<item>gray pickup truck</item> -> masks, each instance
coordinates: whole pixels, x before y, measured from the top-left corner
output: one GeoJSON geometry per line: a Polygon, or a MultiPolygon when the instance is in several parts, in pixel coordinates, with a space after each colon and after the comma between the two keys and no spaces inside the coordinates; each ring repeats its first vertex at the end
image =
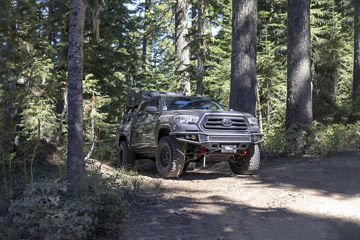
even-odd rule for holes
{"type": "Polygon", "coordinates": [[[229,161],[230,169],[236,174],[252,174],[258,169],[260,162],[260,156],[259,145],[263,140],[256,118],[249,114],[235,111],[227,111],[219,104],[213,100],[197,96],[186,96],[181,93],[149,91],[133,91],[126,97],[126,110],[121,124],[117,130],[118,163],[120,167],[132,168],[136,158],[147,158],[155,160],[157,170],[160,176],[166,178],[178,177],[194,166],[197,161],[205,165],[209,161],[229,161]]]}

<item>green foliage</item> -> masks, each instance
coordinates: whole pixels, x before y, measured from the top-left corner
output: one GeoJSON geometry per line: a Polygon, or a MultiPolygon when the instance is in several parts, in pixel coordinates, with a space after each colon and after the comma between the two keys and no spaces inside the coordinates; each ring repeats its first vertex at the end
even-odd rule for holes
{"type": "Polygon", "coordinates": [[[91,74],[89,74],[85,76],[84,85],[84,124],[85,128],[84,135],[86,140],[91,140],[91,119],[94,119],[95,129],[99,137],[101,130],[103,134],[108,134],[110,129],[114,126],[106,122],[107,116],[109,114],[101,110],[105,108],[110,104],[111,100],[108,96],[101,94],[98,85],[99,80],[92,78],[95,77],[91,74]]]}
{"type": "Polygon", "coordinates": [[[287,1],[271,1],[266,1],[259,5],[258,22],[258,30],[259,34],[257,46],[257,75],[260,98],[262,106],[262,113],[264,125],[267,134],[272,129],[277,129],[283,126],[285,121],[286,93],[286,74],[287,26],[286,22],[287,16],[287,1]]]}
{"type": "Polygon", "coordinates": [[[313,78],[314,89],[313,96],[314,118],[319,121],[326,122],[336,122],[341,121],[339,113],[351,103],[353,60],[353,8],[350,0],[342,1],[341,2],[333,0],[330,1],[318,0],[312,2],[311,20],[312,32],[313,78]]]}
{"type": "Polygon", "coordinates": [[[8,232],[9,238],[14,239],[80,239],[86,238],[91,231],[95,223],[94,212],[94,206],[80,198],[74,200],[68,196],[68,187],[67,183],[55,183],[54,182],[43,182],[30,184],[26,187],[22,198],[14,201],[9,208],[9,213],[11,216],[11,223],[13,230],[8,232]],[[13,234],[16,236],[11,236],[13,234]]]}
{"type": "Polygon", "coordinates": [[[231,27],[231,1],[210,1],[207,20],[211,23],[209,31],[213,28],[220,28],[216,35],[207,37],[208,51],[209,51],[206,58],[205,73],[203,82],[204,88],[204,95],[214,99],[227,108],[229,104],[230,96],[230,85],[231,63],[231,36],[232,32],[231,27]]]}
{"type": "Polygon", "coordinates": [[[54,180],[42,180],[26,185],[22,197],[12,201],[8,209],[8,214],[0,218],[0,238],[5,239],[85,239],[101,234],[102,237],[111,236],[118,231],[117,227],[126,211],[128,206],[128,202],[139,187],[139,183],[136,179],[127,177],[123,172],[113,175],[104,175],[99,172],[97,168],[89,171],[89,192],[77,195],[70,194],[67,182],[54,182],[54,180]]]}
{"type": "MultiPolygon", "coordinates": [[[[95,147],[92,157],[113,161],[117,158],[112,142],[116,127],[123,113],[126,94],[133,88],[154,90],[177,91],[180,77],[176,72],[174,15],[173,14],[174,0],[152,0],[146,15],[143,1],[125,0],[92,0],[87,3],[84,42],[84,132],[85,142],[89,143],[92,139],[91,118],[95,123],[95,147]],[[152,48],[149,55],[150,65],[144,62],[142,48],[144,35],[152,48]]],[[[12,138],[16,137],[19,146],[32,139],[37,139],[40,130],[40,137],[46,141],[64,146],[66,142],[67,115],[62,120],[62,135],[59,142],[60,117],[63,111],[67,77],[67,61],[69,1],[49,0],[42,1],[34,0],[13,1],[3,0],[0,12],[0,78],[0,138],[9,144],[2,144],[0,150],[14,150],[12,138]],[[37,124],[40,119],[40,129],[37,124]]],[[[353,123],[360,118],[352,113],[351,104],[353,53],[353,23],[354,5],[352,0],[311,0],[313,103],[315,120],[323,124],[353,123]]],[[[257,76],[261,103],[262,123],[270,142],[275,132],[283,131],[285,124],[286,90],[287,22],[287,0],[265,0],[258,2],[257,41],[257,76]]],[[[203,82],[204,88],[204,96],[213,98],[227,108],[229,101],[231,65],[232,11],[232,0],[205,1],[206,30],[205,36],[198,37],[197,24],[197,0],[190,0],[189,5],[189,17],[191,24],[188,36],[191,62],[187,70],[190,74],[193,93],[196,87],[196,71],[198,43],[203,37],[206,41],[206,62],[203,82]]]]}
{"type": "MultiPolygon", "coordinates": [[[[56,134],[58,125],[58,121],[54,107],[54,99],[50,99],[47,92],[43,90],[38,89],[40,93],[30,93],[24,96],[24,105],[22,106],[24,110],[21,113],[22,120],[19,126],[21,129],[21,134],[29,139],[37,138],[39,133],[40,138],[43,138],[50,142],[53,141],[56,134]]],[[[38,85],[39,89],[42,86],[38,85]]]]}
{"type": "Polygon", "coordinates": [[[286,131],[271,131],[265,138],[265,142],[263,145],[265,152],[271,155],[282,153],[290,153],[303,155],[306,154],[325,155],[334,152],[346,151],[358,149],[360,148],[360,120],[353,124],[332,124],[326,125],[314,122],[313,127],[307,132],[303,131],[299,132],[292,128],[286,131]],[[292,142],[288,140],[292,138],[292,142]]]}

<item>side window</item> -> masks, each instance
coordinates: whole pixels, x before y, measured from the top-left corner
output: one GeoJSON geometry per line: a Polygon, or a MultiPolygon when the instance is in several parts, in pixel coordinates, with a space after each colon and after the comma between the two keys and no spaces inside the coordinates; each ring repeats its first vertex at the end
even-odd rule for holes
{"type": "Polygon", "coordinates": [[[145,107],[149,105],[149,102],[147,102],[143,103],[140,107],[140,109],[137,115],[139,116],[137,117],[143,117],[145,114],[145,107]]]}
{"type": "Polygon", "coordinates": [[[149,106],[154,106],[158,108],[159,108],[159,98],[157,97],[153,99],[149,102],[149,106]]]}

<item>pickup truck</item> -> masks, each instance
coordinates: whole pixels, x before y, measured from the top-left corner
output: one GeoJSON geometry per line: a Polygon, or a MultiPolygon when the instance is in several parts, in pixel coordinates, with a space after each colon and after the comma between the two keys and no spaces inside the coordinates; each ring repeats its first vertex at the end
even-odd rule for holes
{"type": "Polygon", "coordinates": [[[198,162],[205,165],[207,161],[229,161],[230,167],[234,174],[253,174],[258,169],[260,162],[260,156],[259,145],[263,140],[256,118],[250,114],[231,110],[226,110],[214,100],[197,96],[186,96],[180,93],[152,91],[133,91],[127,96],[125,113],[121,123],[117,130],[118,165],[121,167],[132,168],[136,159],[147,158],[154,160],[156,164],[156,168],[160,176],[164,178],[174,178],[179,177],[198,162]]]}

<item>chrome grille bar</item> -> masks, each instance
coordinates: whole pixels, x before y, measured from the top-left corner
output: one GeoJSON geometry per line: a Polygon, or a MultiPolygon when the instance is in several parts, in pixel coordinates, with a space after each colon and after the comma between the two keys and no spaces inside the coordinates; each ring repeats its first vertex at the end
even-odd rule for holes
{"type": "Polygon", "coordinates": [[[248,126],[246,120],[242,117],[227,116],[217,115],[208,115],[206,116],[205,116],[202,123],[202,127],[205,129],[210,130],[225,130],[223,131],[230,130],[234,131],[247,132],[248,130],[248,126]]]}

